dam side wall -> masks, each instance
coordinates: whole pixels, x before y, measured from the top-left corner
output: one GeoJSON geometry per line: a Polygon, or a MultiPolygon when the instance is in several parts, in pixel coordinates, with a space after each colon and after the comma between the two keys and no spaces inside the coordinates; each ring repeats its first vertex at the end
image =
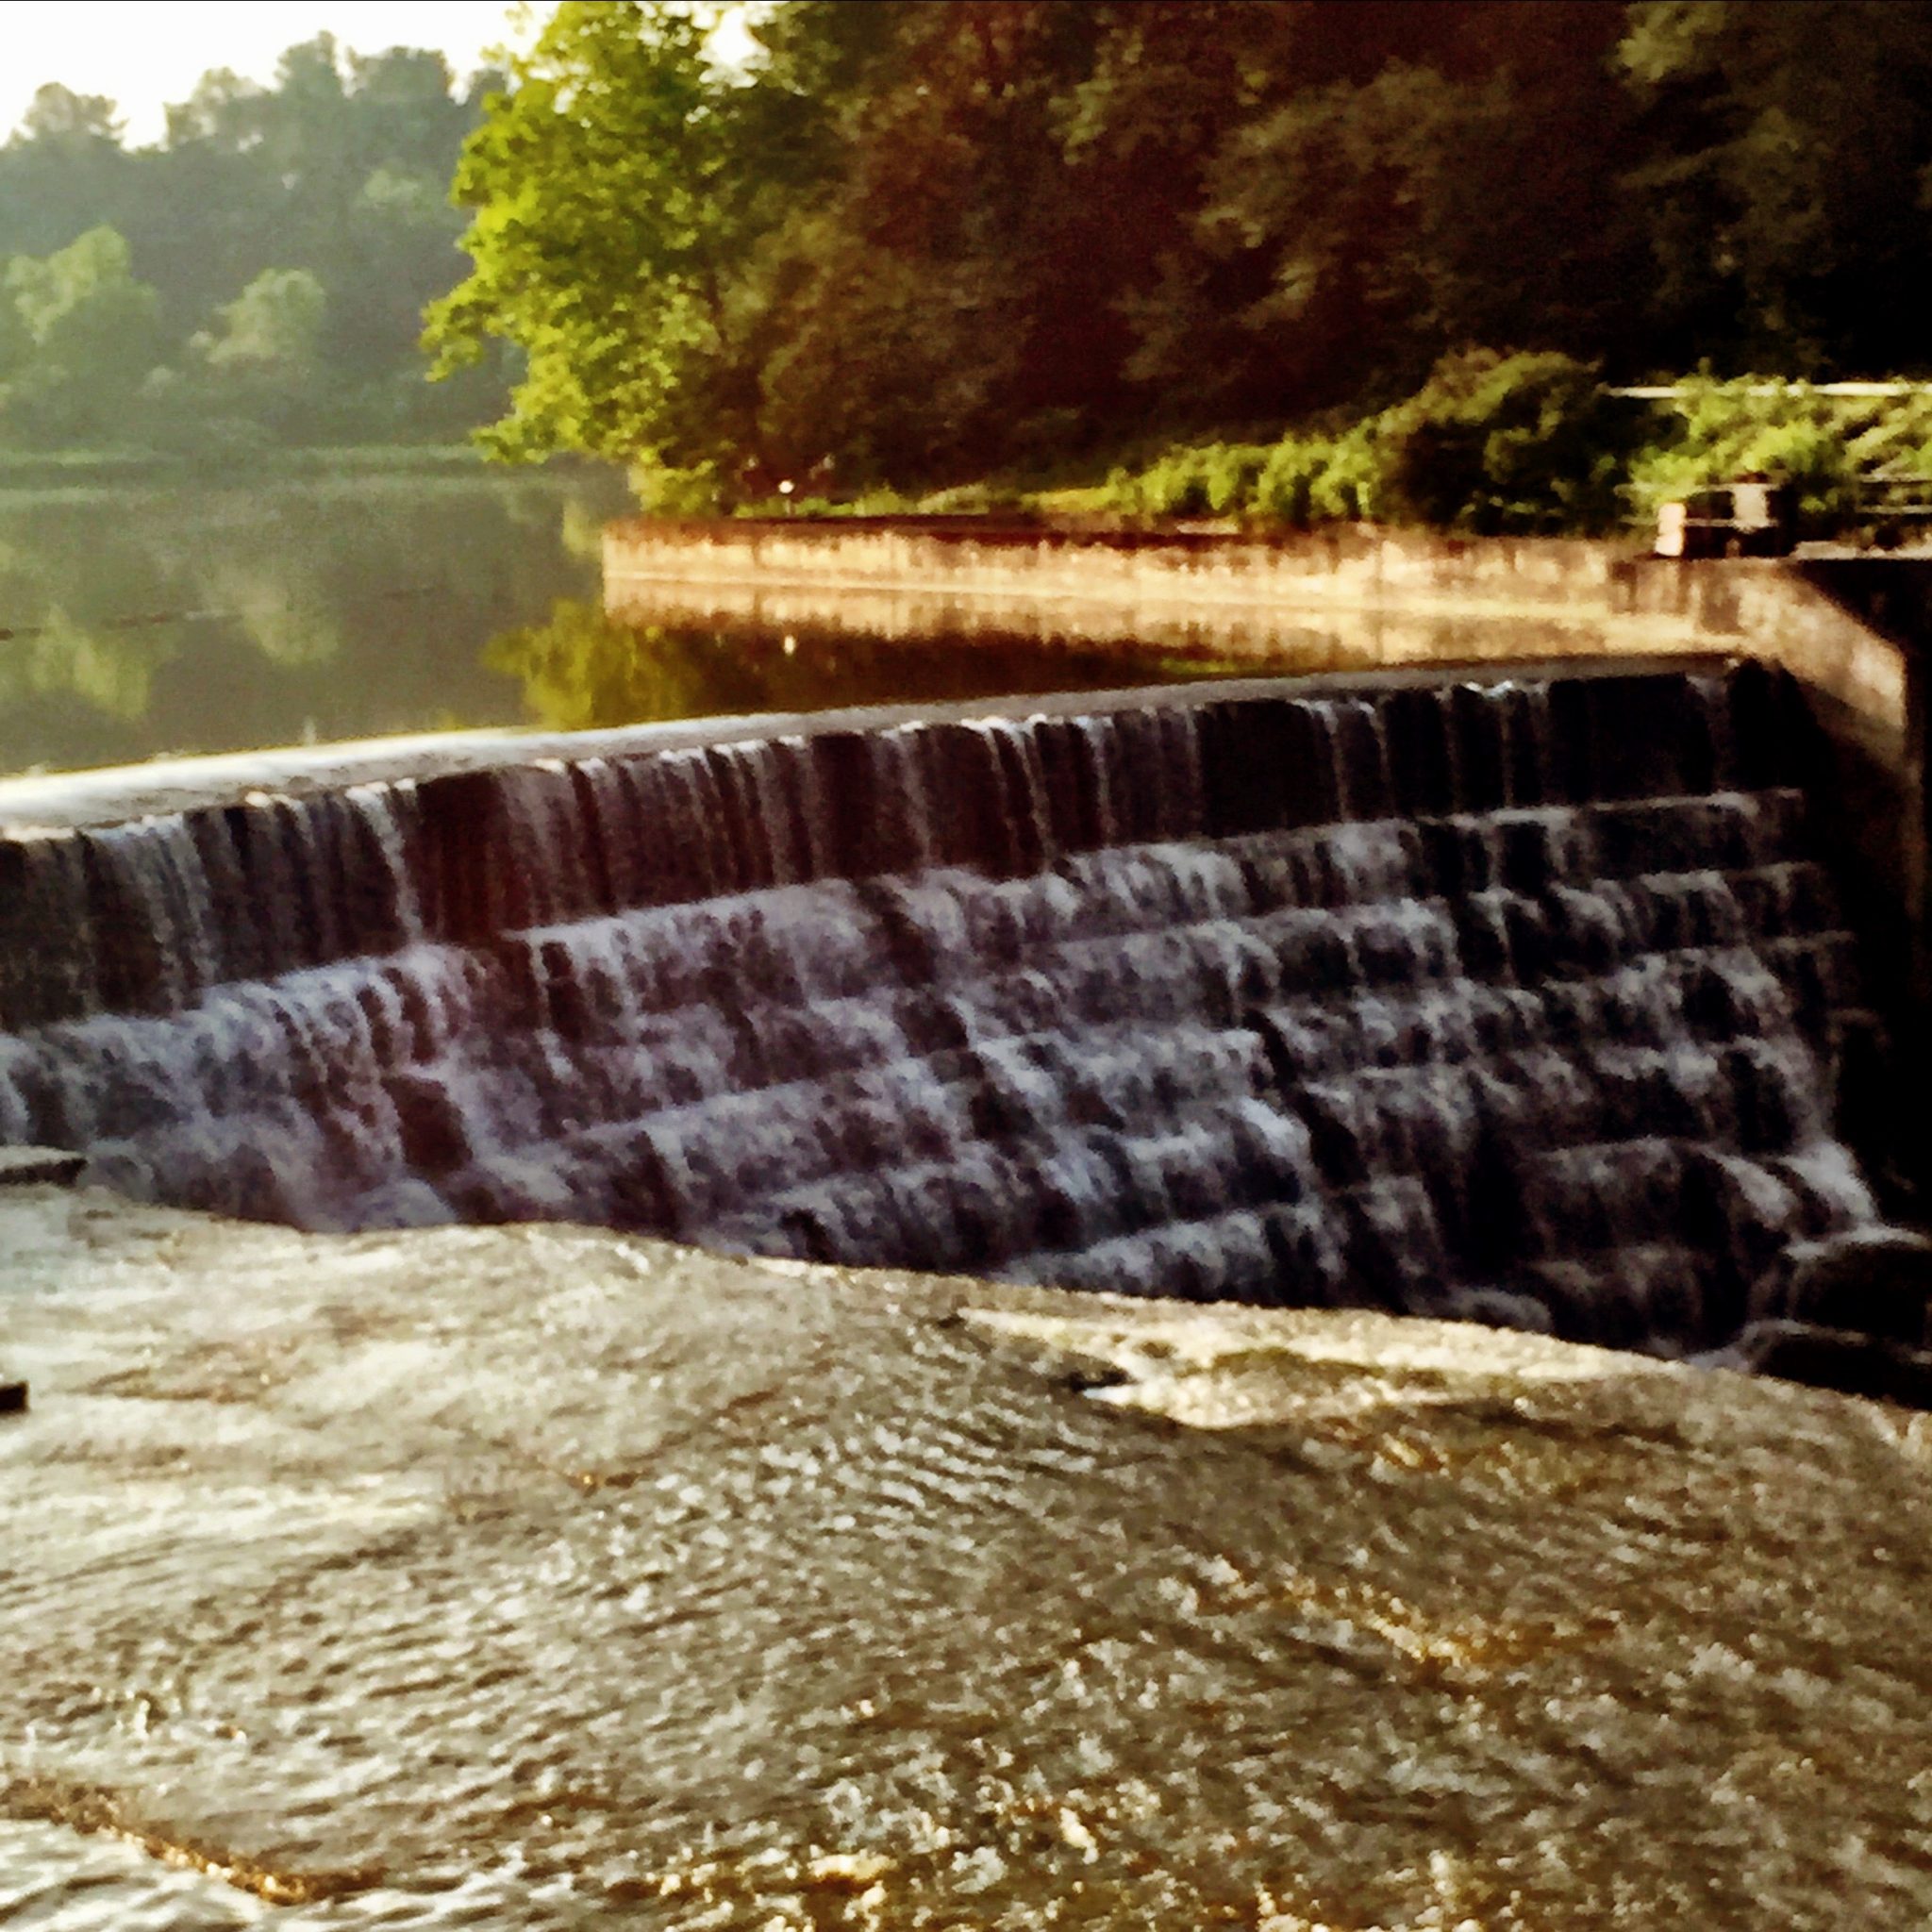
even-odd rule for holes
{"type": "MultiPolygon", "coordinates": [[[[1772,558],[1684,563],[1636,553],[1627,542],[1562,539],[1472,539],[1351,526],[1264,537],[1228,531],[1106,532],[933,520],[844,519],[828,525],[745,520],[679,523],[635,519],[608,525],[603,547],[608,605],[726,613],[837,611],[860,628],[895,606],[1050,627],[1057,615],[1068,639],[1130,637],[1133,620],[1158,634],[1181,625],[1211,629],[1221,647],[1239,657],[1244,636],[1262,656],[1282,615],[1379,612],[1395,617],[1521,621],[1570,628],[1590,656],[1740,649],[1781,662],[1858,715],[1880,723],[1903,717],[1906,677],[1898,648],[1798,566],[1772,558]]],[[[1918,566],[1890,558],[1850,563],[1900,573],[1918,566]]],[[[1356,666],[1367,669],[1375,648],[1371,626],[1356,666]]]]}
{"type": "Polygon", "coordinates": [[[1654,558],[1626,541],[1550,538],[1480,539],[1353,525],[1260,536],[1220,525],[1152,531],[987,523],[984,519],[848,519],[834,522],[625,520],[608,526],[604,542],[605,600],[613,614],[664,623],[831,625],[883,637],[937,632],[1056,641],[1072,649],[1137,645],[1263,664],[1304,663],[1322,626],[1345,620],[1351,668],[1727,653],[1781,664],[1800,680],[1816,727],[1810,785],[1861,930],[1872,936],[1873,976],[1886,1004],[1900,1011],[1932,998],[1932,872],[1927,861],[1925,651],[1932,635],[1932,558],[1878,556],[1685,561],[1654,558]]]}

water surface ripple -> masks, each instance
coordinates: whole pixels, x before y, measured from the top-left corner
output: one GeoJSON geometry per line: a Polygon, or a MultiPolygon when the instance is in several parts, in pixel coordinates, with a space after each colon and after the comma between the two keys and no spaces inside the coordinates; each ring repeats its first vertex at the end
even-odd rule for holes
{"type": "Polygon", "coordinates": [[[701,1255],[588,1229],[457,1229],[326,1239],[39,1193],[0,1210],[8,1366],[33,1378],[35,1409],[0,1438],[0,1921],[50,1927],[447,1925],[1308,1927],[1911,1926],[1932,1915],[1932,1644],[1926,1629],[1928,1425],[1846,1399],[1509,1336],[1349,1313],[1200,1310],[701,1255]]]}

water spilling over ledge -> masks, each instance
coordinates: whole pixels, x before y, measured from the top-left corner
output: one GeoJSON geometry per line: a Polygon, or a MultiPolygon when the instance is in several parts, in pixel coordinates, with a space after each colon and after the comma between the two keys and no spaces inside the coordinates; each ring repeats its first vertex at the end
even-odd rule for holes
{"type": "Polygon", "coordinates": [[[1830,1067],[1857,1015],[1848,938],[1806,836],[1787,687],[1757,667],[1522,675],[1482,686],[1393,677],[1326,689],[1275,683],[1063,703],[1029,716],[874,720],[395,780],[0,840],[0,1139],[84,1148],[94,1178],[139,1196],[326,1229],[537,1218],[597,1222],[740,1253],[893,1265],[1151,1294],[1459,1315],[1678,1353],[1719,1347],[1751,1317],[1783,1312],[1792,1246],[1874,1224],[1873,1197],[1832,1126],[1830,1067]]]}

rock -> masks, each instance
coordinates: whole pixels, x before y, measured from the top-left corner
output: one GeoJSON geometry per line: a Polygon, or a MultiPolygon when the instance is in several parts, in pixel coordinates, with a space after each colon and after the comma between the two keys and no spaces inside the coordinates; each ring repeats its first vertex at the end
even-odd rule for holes
{"type": "Polygon", "coordinates": [[[1741,1331],[1725,1354],[1733,1362],[1754,1373],[1846,1393],[1890,1401],[1911,1407],[1932,1410],[1932,1352],[1866,1334],[1790,1320],[1767,1320],[1752,1324],[1741,1331]]]}
{"type": "Polygon", "coordinates": [[[67,1150],[36,1146],[0,1148],[0,1187],[42,1185],[68,1186],[77,1180],[86,1165],[86,1155],[67,1150]]]}
{"type": "Polygon", "coordinates": [[[1462,1290],[1449,1296],[1443,1312],[1451,1319],[1480,1324],[1488,1326],[1553,1335],[1556,1324],[1549,1305],[1531,1295],[1496,1288],[1479,1287],[1462,1290]]]}
{"type": "Polygon", "coordinates": [[[1896,1228],[1874,1228],[1793,1247],[1787,1312],[1802,1322],[1857,1331],[1918,1346],[1927,1340],[1927,1307],[1932,1302],[1932,1241],[1896,1228]]]}

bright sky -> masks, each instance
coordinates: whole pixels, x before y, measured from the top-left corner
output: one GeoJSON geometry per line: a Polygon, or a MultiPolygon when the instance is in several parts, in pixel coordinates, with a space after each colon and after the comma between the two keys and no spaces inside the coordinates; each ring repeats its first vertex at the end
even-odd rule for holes
{"type": "MultiPolygon", "coordinates": [[[[225,66],[246,78],[269,82],[282,50],[326,30],[354,51],[375,54],[396,44],[441,49],[459,78],[483,64],[484,49],[523,36],[512,28],[506,0],[0,0],[0,140],[16,128],[39,85],[56,80],[78,93],[108,95],[119,103],[130,147],[158,142],[164,131],[164,106],[187,98],[204,71],[225,66]]],[[[541,18],[551,9],[541,5],[530,10],[541,18]]]]}

